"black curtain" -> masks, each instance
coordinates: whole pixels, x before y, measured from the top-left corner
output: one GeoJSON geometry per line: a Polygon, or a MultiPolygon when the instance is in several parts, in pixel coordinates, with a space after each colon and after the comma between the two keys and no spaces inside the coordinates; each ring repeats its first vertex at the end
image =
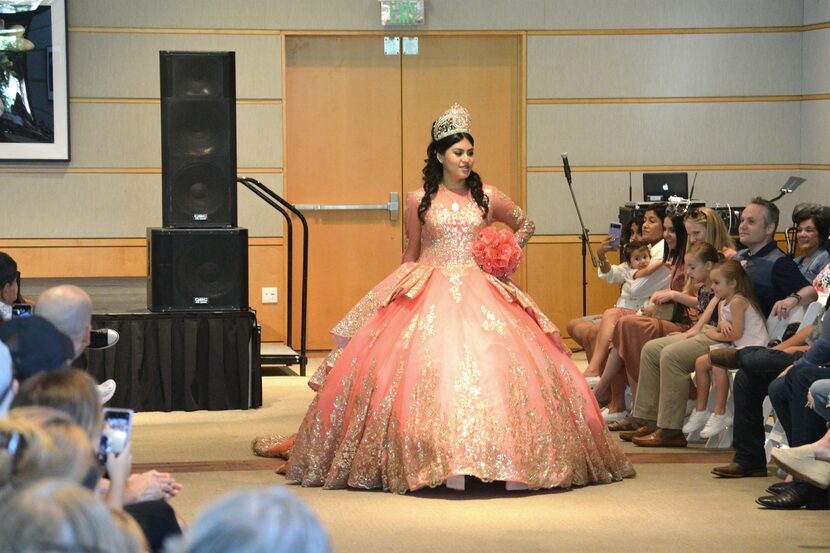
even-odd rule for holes
{"type": "Polygon", "coordinates": [[[250,311],[208,313],[154,313],[93,315],[93,328],[111,328],[120,334],[119,342],[113,347],[103,350],[87,350],[86,369],[100,382],[112,377],[117,383],[116,393],[109,405],[129,408],[139,411],[209,410],[242,409],[261,406],[262,398],[259,347],[255,313],[250,311]]]}

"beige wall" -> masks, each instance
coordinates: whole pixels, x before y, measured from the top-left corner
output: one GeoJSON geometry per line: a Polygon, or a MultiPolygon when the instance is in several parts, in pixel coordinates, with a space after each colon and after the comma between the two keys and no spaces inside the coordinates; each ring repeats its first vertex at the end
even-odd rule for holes
{"type": "MultiPolygon", "coordinates": [[[[517,0],[502,2],[427,0],[425,31],[513,31],[526,37],[526,202],[541,235],[574,234],[578,227],[561,170],[560,152],[567,151],[574,169],[575,187],[588,227],[602,233],[633,186],[634,199],[641,199],[642,172],[662,168],[698,172],[696,195],[710,203],[741,204],[754,194],[772,195],[790,174],[804,175],[809,182],[779,204],[785,214],[799,201],[830,202],[830,69],[826,54],[830,47],[830,3],[826,0],[517,0]],[[805,94],[819,95],[819,99],[803,100],[805,94]]],[[[161,222],[158,50],[235,50],[237,74],[238,159],[241,173],[259,179],[279,192],[283,191],[283,156],[282,41],[286,32],[381,31],[378,2],[346,0],[238,0],[220,3],[201,0],[72,0],[69,7],[70,97],[72,161],[68,164],[0,164],[3,198],[0,210],[0,238],[139,238],[161,222]]],[[[282,222],[248,191],[240,188],[239,221],[256,237],[282,236],[282,222]]],[[[529,283],[545,280],[529,274],[529,283]]]]}

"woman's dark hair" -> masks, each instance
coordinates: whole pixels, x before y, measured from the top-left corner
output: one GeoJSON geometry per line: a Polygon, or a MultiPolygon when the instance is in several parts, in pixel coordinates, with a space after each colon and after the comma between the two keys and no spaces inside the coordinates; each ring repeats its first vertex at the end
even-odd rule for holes
{"type": "Polygon", "coordinates": [[[819,248],[825,248],[828,238],[828,233],[830,233],[830,221],[828,221],[826,210],[823,206],[816,204],[797,205],[793,213],[792,220],[796,228],[803,222],[807,220],[812,219],[818,235],[819,248]]]}
{"type": "Polygon", "coordinates": [[[623,244],[627,243],[632,240],[631,226],[636,224],[637,228],[637,234],[641,233],[643,222],[643,213],[635,212],[634,216],[631,220],[627,226],[622,229],[621,243],[623,244]]]}
{"type": "MultiPolygon", "coordinates": [[[[427,156],[423,170],[424,195],[418,208],[418,217],[422,225],[425,221],[425,215],[431,206],[432,196],[437,192],[443,176],[443,167],[437,158],[437,154],[443,154],[453,145],[466,138],[474,146],[474,138],[468,133],[456,133],[443,138],[437,141],[432,141],[427,149],[427,156]]],[[[484,193],[481,178],[476,172],[471,171],[465,182],[474,199],[483,212],[482,217],[486,217],[489,210],[489,199],[484,193]]]]}
{"type": "Polygon", "coordinates": [[[673,265],[683,265],[687,241],[687,232],[684,223],[684,216],[675,214],[676,215],[666,218],[670,218],[677,238],[675,248],[668,252],[667,260],[673,265]]]}
{"type": "Polygon", "coordinates": [[[13,258],[4,252],[0,252],[0,287],[13,283],[17,278],[17,274],[18,268],[17,264],[13,258]]]}
{"type": "MultiPolygon", "coordinates": [[[[644,214],[650,211],[654,212],[660,223],[661,227],[663,226],[663,222],[666,216],[666,211],[668,204],[664,202],[656,202],[649,205],[645,208],[644,214]]],[[[669,253],[667,249],[667,243],[663,240],[664,247],[663,252],[663,261],[667,261],[669,257],[669,253]]]]}

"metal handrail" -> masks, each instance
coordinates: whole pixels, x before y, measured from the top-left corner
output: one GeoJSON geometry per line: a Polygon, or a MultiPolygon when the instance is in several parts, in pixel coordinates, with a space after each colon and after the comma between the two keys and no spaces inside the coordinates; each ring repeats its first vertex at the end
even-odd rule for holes
{"type": "Polygon", "coordinates": [[[288,295],[287,306],[287,345],[292,348],[292,305],[293,253],[293,228],[291,219],[287,212],[275,202],[280,204],[298,217],[303,227],[302,276],[301,294],[300,349],[300,375],[305,377],[307,360],[306,349],[307,335],[306,331],[307,309],[307,295],[308,241],[309,235],[307,222],[302,212],[257,180],[249,177],[239,177],[236,181],[245,186],[263,200],[282,214],[288,224],[288,237],[287,291],[288,295]]]}

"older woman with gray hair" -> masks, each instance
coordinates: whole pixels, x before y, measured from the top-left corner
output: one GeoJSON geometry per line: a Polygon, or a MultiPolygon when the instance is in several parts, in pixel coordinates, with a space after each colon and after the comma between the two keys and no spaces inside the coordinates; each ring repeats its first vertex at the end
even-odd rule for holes
{"type": "Polygon", "coordinates": [[[274,486],[269,488],[234,492],[227,495],[215,502],[202,512],[184,537],[168,545],[167,553],[224,553],[230,551],[237,553],[329,553],[331,549],[325,532],[314,514],[295,494],[280,486],[274,486]]]}

